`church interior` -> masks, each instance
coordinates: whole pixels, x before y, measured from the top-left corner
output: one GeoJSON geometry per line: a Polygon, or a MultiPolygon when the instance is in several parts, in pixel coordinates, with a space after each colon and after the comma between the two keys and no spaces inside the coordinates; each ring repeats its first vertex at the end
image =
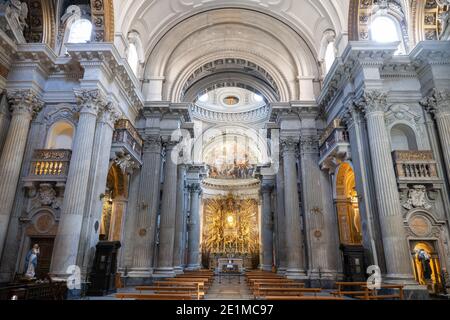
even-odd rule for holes
{"type": "Polygon", "coordinates": [[[0,2],[0,300],[220,300],[423,300],[450,299],[450,0],[4,0],[0,2]]]}

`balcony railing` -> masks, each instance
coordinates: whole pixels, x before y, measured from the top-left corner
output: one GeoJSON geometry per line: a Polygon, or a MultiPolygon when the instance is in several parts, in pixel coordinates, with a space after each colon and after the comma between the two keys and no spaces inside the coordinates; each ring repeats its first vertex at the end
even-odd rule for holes
{"type": "Polygon", "coordinates": [[[70,150],[64,150],[60,149],[56,150],[44,149],[39,150],[35,150],[31,163],[29,176],[25,179],[28,181],[65,181],[68,175],[72,151],[70,150]]]}
{"type": "Polygon", "coordinates": [[[342,121],[339,119],[337,119],[331,123],[331,124],[324,132],[321,137],[319,142],[320,148],[320,155],[321,159],[320,162],[322,163],[331,157],[344,158],[350,151],[349,136],[346,128],[342,125],[342,121]]]}
{"type": "Polygon", "coordinates": [[[433,155],[432,151],[394,151],[393,156],[396,173],[399,180],[418,181],[439,180],[437,169],[437,165],[433,155]]]}
{"type": "Polygon", "coordinates": [[[130,154],[137,160],[140,162],[143,148],[143,141],[139,134],[129,120],[123,119],[116,122],[114,135],[113,136],[113,151],[118,151],[130,154]]]}

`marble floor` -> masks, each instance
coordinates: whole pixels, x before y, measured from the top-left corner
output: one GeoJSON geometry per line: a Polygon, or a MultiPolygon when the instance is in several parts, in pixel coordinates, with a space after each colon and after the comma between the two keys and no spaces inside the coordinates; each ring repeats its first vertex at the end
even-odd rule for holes
{"type": "Polygon", "coordinates": [[[224,277],[221,279],[216,276],[213,285],[209,289],[205,296],[205,300],[252,300],[253,297],[245,281],[244,277],[241,276],[240,283],[238,277],[224,277]]]}

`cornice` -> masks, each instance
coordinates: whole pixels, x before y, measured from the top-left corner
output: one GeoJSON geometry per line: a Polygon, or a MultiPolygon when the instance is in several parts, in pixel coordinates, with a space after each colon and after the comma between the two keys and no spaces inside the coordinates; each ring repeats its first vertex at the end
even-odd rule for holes
{"type": "Polygon", "coordinates": [[[138,81],[126,60],[121,57],[114,44],[108,43],[89,43],[89,45],[83,44],[67,44],[66,47],[69,54],[73,60],[79,63],[84,68],[91,66],[101,65],[107,69],[111,78],[117,79],[120,85],[124,91],[126,96],[130,101],[131,106],[134,107],[136,112],[143,109],[144,103],[143,96],[140,89],[140,85],[138,81]]]}
{"type": "Polygon", "coordinates": [[[382,44],[370,41],[351,41],[343,52],[342,57],[336,59],[336,60],[326,77],[325,77],[321,94],[318,99],[318,103],[323,109],[327,110],[346,84],[356,75],[361,68],[382,68],[386,63],[386,62],[391,60],[398,46],[397,43],[382,44]]]}

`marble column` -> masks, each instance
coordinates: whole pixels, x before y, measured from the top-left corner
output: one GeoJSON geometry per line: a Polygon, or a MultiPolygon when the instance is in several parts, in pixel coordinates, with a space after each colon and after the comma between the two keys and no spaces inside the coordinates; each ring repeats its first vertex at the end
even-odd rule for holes
{"type": "Polygon", "coordinates": [[[413,281],[410,255],[403,223],[403,219],[398,189],[391,151],[390,141],[385,122],[385,110],[387,105],[386,94],[378,91],[367,91],[357,103],[358,106],[364,110],[366,116],[371,156],[380,222],[384,250],[386,261],[386,265],[387,273],[384,280],[395,282],[413,281]]]}
{"type": "Polygon", "coordinates": [[[80,110],[80,114],[75,136],[71,161],[65,190],[57,236],[55,240],[51,268],[51,274],[57,277],[66,277],[68,266],[77,265],[78,252],[86,203],[92,156],[97,119],[99,112],[103,110],[108,104],[103,94],[98,90],[89,91],[85,90],[76,93],[80,110]]]}
{"type": "Polygon", "coordinates": [[[4,93],[0,98],[0,154],[2,149],[7,135],[10,122],[11,115],[9,109],[9,105],[7,101],[7,97],[4,93]]]}
{"type": "Polygon", "coordinates": [[[130,269],[129,276],[137,278],[144,277],[150,277],[153,270],[153,260],[155,247],[157,218],[160,200],[160,194],[162,150],[162,143],[160,135],[149,135],[144,138],[143,163],[140,173],[139,184],[139,194],[137,204],[136,216],[134,219],[134,244],[132,258],[132,264],[130,269]]]}
{"type": "Polygon", "coordinates": [[[339,244],[337,222],[334,210],[332,194],[328,176],[319,168],[319,138],[316,128],[310,128],[303,131],[301,135],[300,148],[300,154],[302,186],[302,195],[304,211],[304,233],[308,256],[308,274],[313,287],[319,286],[328,288],[332,287],[337,276],[337,265],[339,248],[339,244]]]}
{"type": "Polygon", "coordinates": [[[177,203],[177,170],[178,154],[179,150],[175,146],[179,143],[176,141],[169,141],[165,143],[166,156],[162,201],[161,209],[159,239],[158,263],[154,274],[166,276],[175,276],[173,262],[175,231],[175,227],[177,203]]]}
{"type": "Polygon", "coordinates": [[[197,270],[201,268],[200,249],[200,234],[201,230],[200,211],[200,204],[201,188],[200,183],[191,183],[188,187],[191,195],[190,200],[191,201],[188,228],[188,261],[187,270],[197,270]]]}
{"type": "Polygon", "coordinates": [[[0,159],[0,253],[0,259],[1,259],[12,209],[20,176],[20,173],[30,126],[33,116],[40,111],[43,105],[34,92],[30,90],[22,90],[20,91],[8,92],[12,110],[12,117],[0,159]]]}
{"type": "Polygon", "coordinates": [[[285,221],[285,207],[284,203],[285,199],[284,192],[284,166],[281,160],[278,172],[276,176],[276,189],[277,209],[275,215],[276,215],[277,231],[277,251],[278,263],[277,267],[279,273],[284,274],[286,270],[286,261],[287,257],[286,248],[286,236],[285,232],[286,228],[285,221]]]}
{"type": "Polygon", "coordinates": [[[357,107],[353,106],[355,102],[351,101],[343,120],[345,121],[349,136],[349,141],[351,146],[351,155],[352,163],[355,175],[356,190],[359,196],[359,205],[364,249],[368,251],[367,263],[377,265],[383,270],[385,269],[379,217],[375,214],[377,210],[376,203],[376,194],[374,184],[374,176],[370,161],[370,152],[369,144],[367,140],[367,133],[364,116],[357,107]]]}
{"type": "Polygon", "coordinates": [[[97,224],[101,222],[101,218],[103,206],[103,200],[101,195],[105,193],[110,162],[110,153],[115,123],[119,118],[120,114],[114,104],[108,103],[101,112],[98,119],[95,132],[94,145],[90,169],[86,201],[86,207],[84,214],[80,243],[79,254],[79,260],[77,264],[82,266],[82,273],[87,272],[91,265],[95,256],[95,252],[99,237],[99,228],[96,228],[97,224]]]}
{"type": "Polygon", "coordinates": [[[304,266],[304,255],[303,236],[301,219],[298,194],[297,173],[296,162],[298,151],[298,141],[292,137],[281,140],[282,150],[282,154],[284,166],[284,195],[285,209],[286,243],[287,265],[286,275],[290,278],[303,278],[306,276],[304,266]]]}
{"type": "Polygon", "coordinates": [[[273,225],[271,199],[273,185],[269,184],[263,184],[261,189],[262,197],[262,222],[261,226],[262,254],[261,269],[265,271],[271,271],[273,264],[273,225]]]}
{"type": "Polygon", "coordinates": [[[433,114],[436,122],[445,162],[445,168],[447,172],[447,176],[450,177],[450,90],[444,91],[439,91],[434,89],[432,93],[428,98],[424,99],[421,103],[429,112],[433,114]]]}
{"type": "Polygon", "coordinates": [[[185,227],[185,215],[186,211],[185,204],[185,187],[186,165],[180,164],[178,167],[177,197],[176,208],[175,231],[174,248],[173,261],[173,265],[176,273],[183,273],[183,251],[184,253],[183,247],[184,245],[183,238],[185,227]]]}

